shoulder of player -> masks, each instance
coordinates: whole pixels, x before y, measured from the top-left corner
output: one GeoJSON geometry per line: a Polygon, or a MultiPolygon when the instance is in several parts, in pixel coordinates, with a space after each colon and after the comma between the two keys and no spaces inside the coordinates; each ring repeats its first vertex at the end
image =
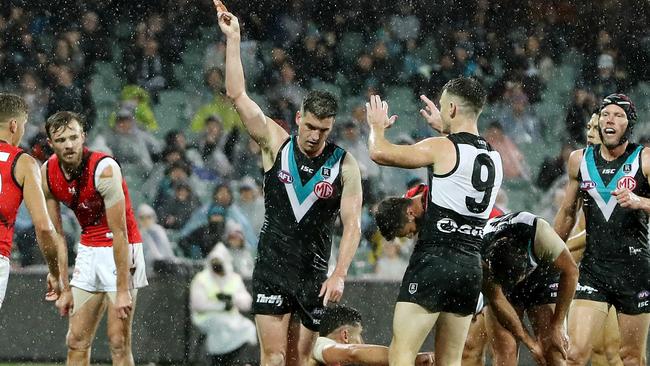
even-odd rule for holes
{"type": "Polygon", "coordinates": [[[115,173],[121,173],[121,169],[119,164],[113,157],[109,156],[104,156],[98,161],[95,170],[95,176],[102,178],[108,178],[112,177],[115,173]]]}
{"type": "Polygon", "coordinates": [[[24,175],[27,171],[32,172],[39,167],[38,163],[35,158],[28,154],[23,152],[16,160],[14,173],[17,175],[24,175]]]}
{"type": "Polygon", "coordinates": [[[586,150],[585,148],[582,149],[574,150],[570,155],[567,165],[568,175],[569,173],[570,178],[577,178],[580,167],[584,154],[586,150]]]}

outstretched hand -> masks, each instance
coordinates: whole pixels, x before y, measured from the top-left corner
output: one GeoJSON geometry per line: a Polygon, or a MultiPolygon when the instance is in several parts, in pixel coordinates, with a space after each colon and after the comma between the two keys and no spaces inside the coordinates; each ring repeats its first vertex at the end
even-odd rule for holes
{"type": "Polygon", "coordinates": [[[398,117],[399,116],[395,115],[388,117],[388,104],[386,101],[382,101],[380,95],[371,95],[369,103],[366,103],[366,107],[367,121],[371,128],[377,128],[386,129],[391,127],[398,117]]]}
{"type": "Polygon", "coordinates": [[[425,108],[420,109],[420,113],[425,119],[431,128],[440,133],[442,133],[442,124],[441,115],[439,110],[434,103],[434,102],[424,95],[421,95],[420,98],[425,104],[425,108]]]}
{"type": "Polygon", "coordinates": [[[214,6],[217,11],[217,15],[219,26],[222,31],[227,37],[234,36],[239,36],[240,30],[238,19],[232,13],[228,12],[224,4],[219,0],[213,0],[214,6]]]}

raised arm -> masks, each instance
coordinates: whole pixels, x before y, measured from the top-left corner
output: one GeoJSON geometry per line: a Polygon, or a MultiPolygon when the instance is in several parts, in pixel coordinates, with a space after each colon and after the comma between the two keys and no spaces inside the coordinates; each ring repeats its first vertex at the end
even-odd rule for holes
{"type": "Polygon", "coordinates": [[[38,244],[41,251],[46,260],[48,267],[50,273],[56,281],[59,288],[53,290],[59,295],[61,286],[58,251],[67,249],[60,235],[58,235],[51,221],[47,211],[45,200],[41,186],[41,175],[38,164],[32,157],[27,154],[22,154],[18,159],[14,172],[17,182],[22,185],[24,201],[27,208],[31,216],[35,231],[38,244]]]}
{"type": "Polygon", "coordinates": [[[569,180],[566,187],[565,194],[562,204],[555,218],[554,229],[562,240],[566,242],[575,224],[577,212],[582,203],[582,199],[578,195],[580,184],[578,180],[578,174],[581,161],[582,160],[583,150],[576,150],[571,153],[568,164],[568,172],[569,180]]]}
{"type": "Polygon", "coordinates": [[[248,133],[260,146],[263,151],[265,170],[269,161],[271,166],[282,143],[288,138],[287,132],[271,119],[265,115],[261,109],[247,94],[245,88],[245,80],[240,53],[240,45],[241,37],[238,19],[231,13],[218,11],[220,8],[215,0],[219,25],[226,38],[226,70],[225,75],[226,93],[233,102],[248,133]]]}
{"type": "Polygon", "coordinates": [[[128,285],[129,277],[129,258],[128,237],[126,221],[125,197],[122,185],[122,177],[120,169],[116,162],[112,161],[100,171],[95,173],[100,175],[96,180],[96,188],[102,197],[104,202],[108,226],[112,233],[113,237],[113,255],[117,273],[116,282],[117,291],[115,303],[116,310],[118,314],[118,318],[123,319],[127,318],[132,308],[132,303],[128,285]]]}
{"type": "Polygon", "coordinates": [[[447,138],[429,138],[412,145],[400,145],[394,144],[387,140],[385,136],[385,130],[393,124],[397,118],[397,116],[388,117],[388,106],[386,102],[381,100],[379,96],[375,95],[370,98],[370,102],[366,104],[367,114],[367,120],[371,130],[368,143],[370,155],[371,159],[378,164],[383,165],[405,168],[416,168],[425,167],[434,164],[436,160],[435,158],[444,143],[452,144],[447,138]]]}
{"type": "Polygon", "coordinates": [[[343,231],[339,247],[339,252],[335,269],[329,278],[323,284],[319,296],[324,296],[323,303],[325,307],[328,301],[338,302],[342,296],[344,288],[344,283],[349,267],[358,247],[361,234],[361,230],[360,226],[362,205],[362,193],[360,173],[357,161],[351,154],[347,153],[342,163],[341,170],[343,185],[343,190],[340,205],[340,215],[343,226],[343,231]]]}

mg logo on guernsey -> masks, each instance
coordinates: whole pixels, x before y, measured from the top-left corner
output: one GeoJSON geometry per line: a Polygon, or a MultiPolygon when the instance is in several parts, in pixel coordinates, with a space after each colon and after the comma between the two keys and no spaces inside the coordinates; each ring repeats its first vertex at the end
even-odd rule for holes
{"type": "Polygon", "coordinates": [[[282,183],[289,184],[293,183],[293,178],[290,174],[290,173],[284,170],[280,170],[278,173],[278,178],[282,183]]]}
{"type": "Polygon", "coordinates": [[[331,197],[334,191],[333,187],[330,183],[325,181],[322,181],[315,185],[314,190],[315,195],[319,198],[323,199],[327,199],[331,197]]]}
{"type": "Polygon", "coordinates": [[[636,188],[637,184],[636,180],[632,177],[629,176],[625,176],[618,180],[617,184],[617,188],[620,189],[626,188],[631,191],[632,191],[636,188]]]}

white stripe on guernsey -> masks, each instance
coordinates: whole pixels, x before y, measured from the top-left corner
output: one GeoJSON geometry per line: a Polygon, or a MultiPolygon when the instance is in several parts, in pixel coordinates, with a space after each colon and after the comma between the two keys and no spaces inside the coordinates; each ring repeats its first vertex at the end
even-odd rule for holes
{"type": "Polygon", "coordinates": [[[6,152],[0,152],[0,161],[4,162],[8,161],[8,159],[10,155],[10,153],[6,152]]]}
{"type": "MultiPolygon", "coordinates": [[[[318,199],[315,193],[312,191],[306,199],[301,204],[298,198],[292,183],[284,183],[285,188],[297,223],[299,223],[313,205],[318,199]]],[[[281,169],[290,174],[288,154],[293,144],[287,143],[282,151],[281,160],[281,169]]],[[[330,177],[323,180],[333,185],[333,183],[339,174],[340,168],[340,163],[342,159],[340,159],[332,166],[330,177]]],[[[295,179],[301,179],[299,176],[291,178],[295,179]]]]}
{"type": "MultiPolygon", "coordinates": [[[[598,191],[597,187],[587,190],[587,192],[594,200],[594,201],[601,211],[606,221],[610,221],[609,220],[617,204],[616,198],[612,195],[606,203],[598,191]]],[[[595,182],[590,175],[585,156],[582,160],[580,170],[582,177],[582,181],[588,181],[595,182]]],[[[637,156],[631,165],[631,171],[625,174],[621,177],[634,177],[639,169],[639,160],[637,156]]],[[[593,153],[590,150],[589,153],[593,153]]]]}

